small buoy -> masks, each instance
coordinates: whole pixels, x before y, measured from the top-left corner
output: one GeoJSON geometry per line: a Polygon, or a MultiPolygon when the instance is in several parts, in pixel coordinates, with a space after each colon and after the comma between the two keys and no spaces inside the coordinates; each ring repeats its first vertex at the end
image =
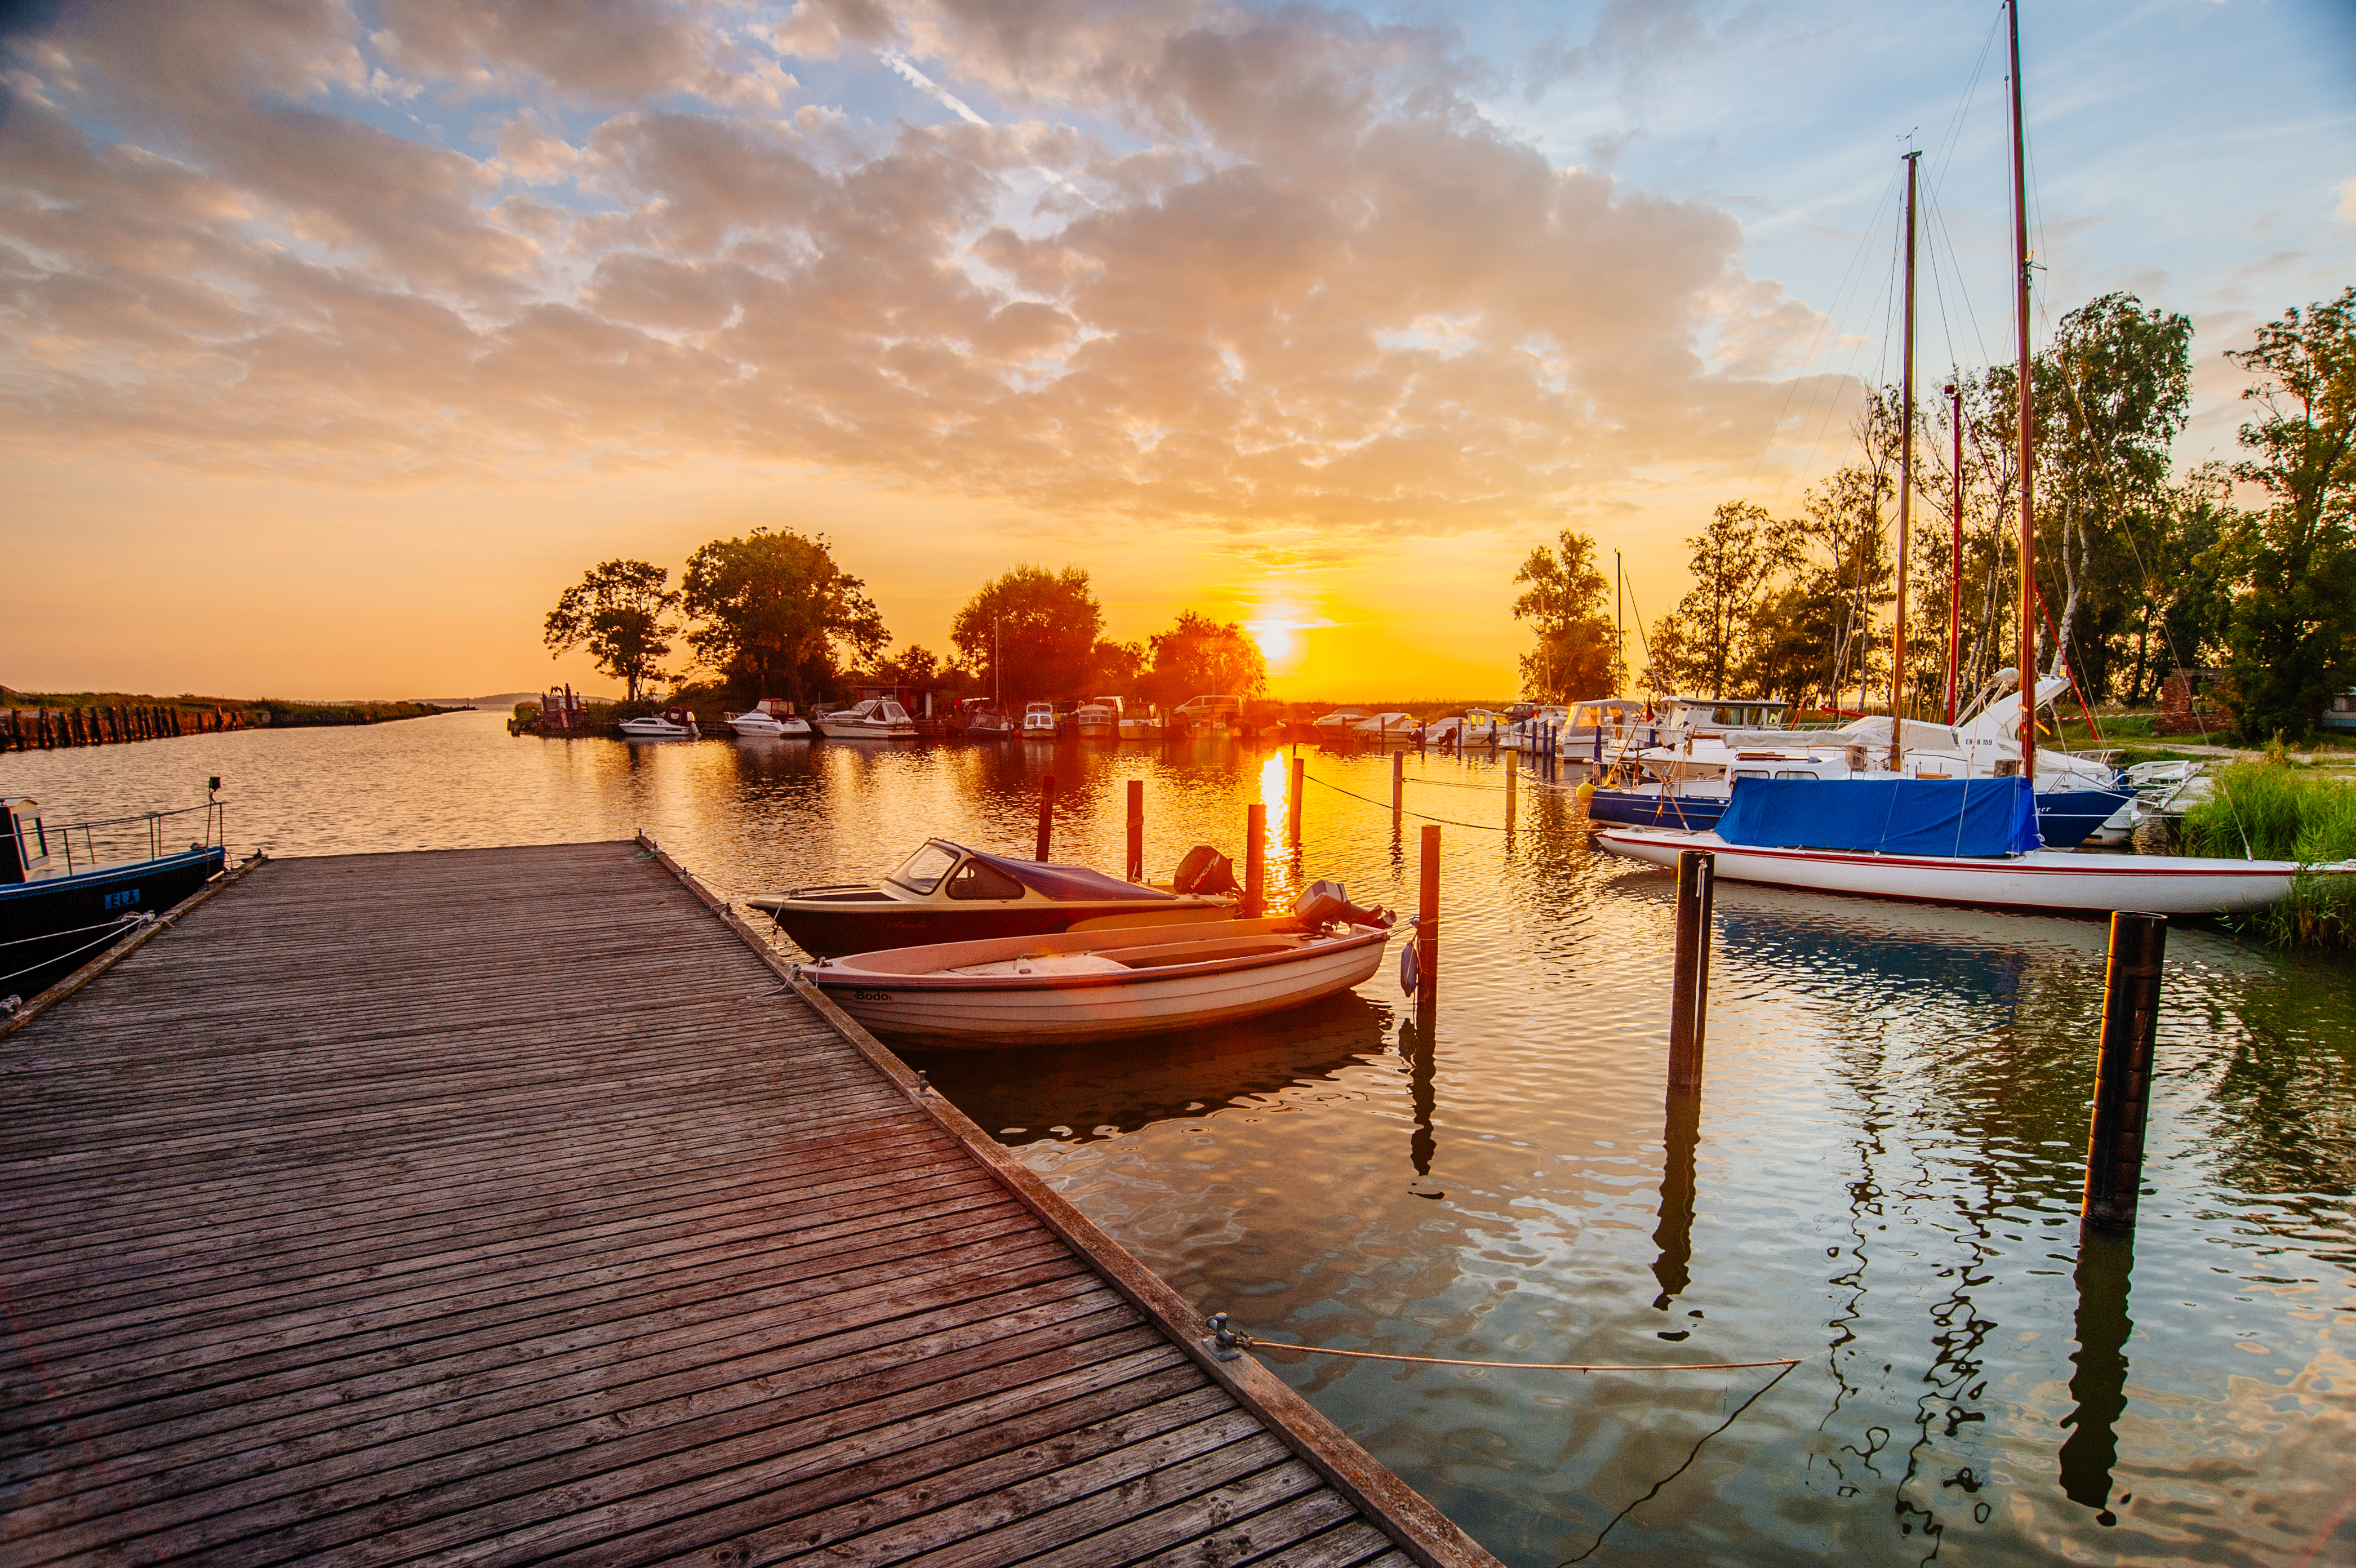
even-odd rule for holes
{"type": "Polygon", "coordinates": [[[1417,993],[1419,982],[1419,967],[1418,956],[1418,944],[1412,939],[1402,946],[1399,965],[1399,981],[1404,993],[1411,997],[1417,993]]]}
{"type": "Polygon", "coordinates": [[[1591,780],[1583,782],[1576,789],[1575,797],[1579,803],[1584,808],[1595,793],[1595,786],[1591,780]]]}

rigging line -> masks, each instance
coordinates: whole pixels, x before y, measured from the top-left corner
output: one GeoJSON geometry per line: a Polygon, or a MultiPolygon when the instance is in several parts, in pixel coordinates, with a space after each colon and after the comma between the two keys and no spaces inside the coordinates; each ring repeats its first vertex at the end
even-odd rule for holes
{"type": "Polygon", "coordinates": [[[1615,1364],[1526,1363],[1485,1359],[1440,1358],[1353,1350],[1261,1339],[1231,1329],[1228,1336],[1238,1345],[1258,1350],[1282,1350],[1336,1357],[1425,1365],[1455,1366],[1528,1371],[1617,1372],[1694,1371],[1761,1369],[1776,1366],[1788,1369],[1802,1364],[1798,1359],[1789,1358],[1717,1363],[1662,1364],[1615,1364]]]}
{"type": "Polygon", "coordinates": [[[1697,1441],[1683,1464],[1654,1485],[1645,1494],[1631,1502],[1609,1521],[1592,1544],[1584,1552],[1558,1564],[1556,1568],[1569,1568],[1590,1556],[1601,1548],[1612,1530],[1634,1509],[1659,1494],[1661,1490],[1688,1469],[1708,1442],[1727,1430],[1757,1402],[1790,1374],[1794,1367],[1786,1366],[1734,1410],[1723,1423],[1697,1441]]]}
{"type": "Polygon", "coordinates": [[[1998,6],[1964,91],[1951,117],[1947,132],[1940,150],[1933,155],[1933,169],[1931,183],[1934,189],[1939,188],[1947,174],[1952,171],[1954,146],[1961,134],[1964,123],[1972,108],[1976,104],[1978,89],[1997,38],[2002,36],[2005,12],[1998,6]]]}
{"type": "MultiPolygon", "coordinates": [[[[1437,823],[1458,826],[1472,830],[1504,832],[1507,829],[1493,824],[1483,824],[1438,817],[1400,808],[1401,814],[1437,823]]],[[[1390,810],[1390,803],[1362,795],[1313,775],[1308,775],[1304,769],[1303,778],[1339,793],[1385,810],[1390,810]]]]}
{"type": "MultiPolygon", "coordinates": [[[[1838,411],[1839,400],[1837,393],[1824,400],[1823,415],[1804,448],[1806,457],[1795,470],[1804,478],[1812,472],[1815,459],[1821,456],[1832,417],[1838,411]]],[[[1894,306],[1897,261],[1896,242],[1893,236],[1890,268],[1877,300],[1885,317],[1885,328],[1881,342],[1882,360],[1877,363],[1876,380],[1879,384],[1881,368],[1886,362],[1888,345],[1888,318],[1894,306]]],[[[1857,371],[1858,361],[1869,339],[1860,335],[1838,375],[1862,381],[1857,371]]],[[[1780,499],[1788,489],[1794,470],[1788,468],[1770,499],[1780,499]]],[[[1818,401],[1812,395],[1810,408],[1813,413],[1818,401]]],[[[1876,208],[1876,221],[1880,221],[1881,209],[1876,208]]],[[[1827,381],[1838,379],[1828,375],[1827,381]]]]}
{"type": "MultiPolygon", "coordinates": [[[[1833,330],[1844,301],[1849,299],[1852,285],[1864,275],[1860,265],[1869,251],[1871,237],[1879,228],[1884,209],[1889,205],[1898,186],[1895,174],[1885,186],[1867,226],[1863,228],[1832,299],[1820,317],[1816,335],[1802,365],[1803,372],[1815,363],[1816,353],[1826,331],[1833,330]]],[[[1834,378],[1829,367],[1812,377],[1795,376],[1787,390],[1785,403],[1746,484],[1746,491],[1755,483],[1759,469],[1775,447],[1800,380],[1811,379],[1806,408],[1798,420],[1803,431],[1815,417],[1815,407],[1834,378]]],[[[1788,483],[1788,474],[1774,493],[1779,497],[1788,483]]]]}

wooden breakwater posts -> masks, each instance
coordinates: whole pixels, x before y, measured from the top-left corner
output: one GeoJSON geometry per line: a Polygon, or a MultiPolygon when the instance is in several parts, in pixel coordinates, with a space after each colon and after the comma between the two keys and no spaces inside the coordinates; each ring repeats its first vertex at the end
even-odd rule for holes
{"type": "Polygon", "coordinates": [[[1708,1007],[1708,963],[1713,921],[1715,856],[1710,851],[1685,850],[1678,856],[1667,1086],[1673,1093],[1696,1092],[1702,1086],[1708,1007]]]}
{"type": "Polygon", "coordinates": [[[649,845],[615,843],[265,862],[0,1043],[0,1558],[16,1566],[96,1560],[550,1560],[1078,1564],[1127,1562],[1489,1564],[1491,1560],[1255,1361],[1217,1364],[1183,1302],[836,1010],[649,845]]]}
{"type": "Polygon", "coordinates": [[[2136,1222],[2141,1184],[2168,919],[2157,914],[2120,911],[2112,914],[2082,1218],[2087,1225],[2112,1230],[2130,1230],[2136,1222]]]}
{"type": "Polygon", "coordinates": [[[164,703],[67,708],[0,709],[5,722],[0,729],[0,750],[49,749],[132,742],[251,727],[244,711],[210,706],[190,709],[164,703]]]}

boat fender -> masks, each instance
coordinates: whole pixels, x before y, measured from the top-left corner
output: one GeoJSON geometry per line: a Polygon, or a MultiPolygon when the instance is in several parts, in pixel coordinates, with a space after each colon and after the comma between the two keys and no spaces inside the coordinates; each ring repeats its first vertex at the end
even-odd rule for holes
{"type": "Polygon", "coordinates": [[[1590,801],[1595,792],[1595,784],[1591,781],[1585,781],[1580,784],[1575,791],[1575,799],[1583,808],[1590,801]]]}
{"type": "Polygon", "coordinates": [[[1399,965],[1399,980],[1404,994],[1413,997],[1419,986],[1419,964],[1418,957],[1419,943],[1409,940],[1402,946],[1399,965]]]}

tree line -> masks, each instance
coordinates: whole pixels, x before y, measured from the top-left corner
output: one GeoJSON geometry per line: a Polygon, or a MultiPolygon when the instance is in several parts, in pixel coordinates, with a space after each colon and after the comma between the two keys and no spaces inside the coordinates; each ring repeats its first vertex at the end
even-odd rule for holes
{"type": "Polygon", "coordinates": [[[602,673],[623,682],[633,704],[662,684],[703,671],[745,705],[765,695],[802,703],[838,700],[857,683],[895,684],[1020,703],[1106,694],[1173,704],[1200,693],[1257,697],[1267,686],[1262,651],[1240,626],[1183,608],[1169,628],[1138,643],[1110,639],[1087,571],[1018,564],[976,591],[953,618],[947,658],[918,644],[887,654],[894,640],[862,580],[841,570],[827,537],[756,527],[748,535],[710,542],[694,552],[675,591],[665,568],[639,560],[606,560],[563,591],[544,624],[544,643],[555,653],[582,649],[602,673]],[[683,639],[691,659],[680,670],[668,669],[675,639],[683,639]]]}
{"type": "MultiPolygon", "coordinates": [[[[2174,474],[2169,450],[2190,415],[2193,330],[2189,318],[2112,292],[2068,313],[2032,368],[2040,668],[2051,667],[2057,646],[2087,700],[2147,703],[2175,671],[2206,671],[2245,736],[2308,732],[2332,696],[2356,682],[2356,286],[2331,300],[2287,311],[2225,357],[2248,374],[2240,459],[2174,474]]],[[[1906,413],[1897,388],[1871,392],[1855,421],[1852,456],[1783,516],[1749,499],[1723,501],[1687,543],[1693,586],[1672,612],[1639,629],[1653,692],[1783,699],[1799,709],[1887,703],[1897,566],[1893,527],[1906,413]]],[[[1958,701],[2017,659],[2019,442],[2016,369],[1995,365],[1918,400],[1904,701],[1914,717],[1945,711],[1948,610],[1959,580],[1958,701]],[[1960,490],[1964,523],[1960,563],[1952,543],[1952,507],[1960,490]]],[[[1527,692],[1556,701],[1620,689],[1619,647],[1592,538],[1568,531],[1524,564],[1515,612],[1539,634],[1522,667],[1527,692]]]]}

